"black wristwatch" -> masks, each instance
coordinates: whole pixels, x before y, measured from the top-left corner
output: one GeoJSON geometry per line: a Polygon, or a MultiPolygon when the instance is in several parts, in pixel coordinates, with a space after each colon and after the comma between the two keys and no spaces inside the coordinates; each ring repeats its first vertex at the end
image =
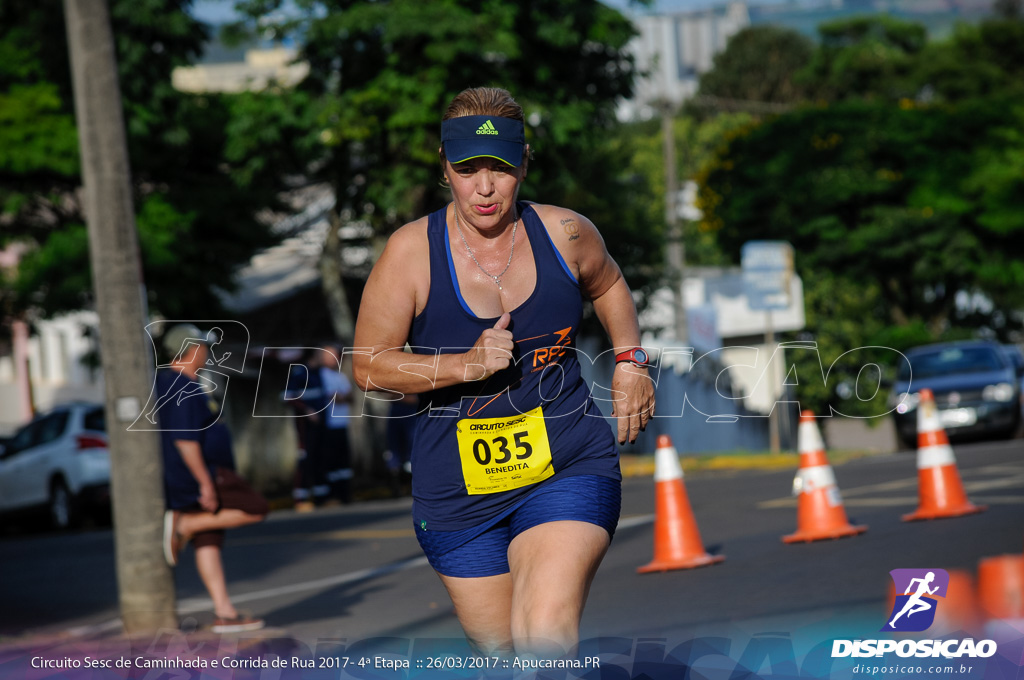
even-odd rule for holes
{"type": "Polygon", "coordinates": [[[635,347],[626,351],[616,354],[615,360],[616,364],[623,362],[629,362],[639,367],[646,368],[650,368],[649,357],[648,353],[642,347],[635,347]]]}

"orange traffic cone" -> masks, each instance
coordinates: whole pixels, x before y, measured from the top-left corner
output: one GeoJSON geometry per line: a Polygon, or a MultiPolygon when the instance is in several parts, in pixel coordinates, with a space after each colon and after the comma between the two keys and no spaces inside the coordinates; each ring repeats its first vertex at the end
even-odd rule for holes
{"type": "Polygon", "coordinates": [[[709,555],[704,549],[683,482],[683,474],[676,450],[668,435],[659,435],[655,456],[656,510],[654,526],[654,557],[652,562],[637,569],[638,573],[645,573],[700,567],[723,562],[726,557],[709,555]]]}
{"type": "Polygon", "coordinates": [[[953,452],[941,423],[932,391],[926,388],[919,391],[918,422],[918,447],[917,462],[919,485],[919,507],[915,512],[902,516],[903,521],[910,521],[954,517],[986,511],[987,506],[975,506],[967,498],[963,488],[953,452]]]}
{"type": "Polygon", "coordinates": [[[977,598],[974,577],[968,570],[948,570],[950,578],[945,601],[936,616],[936,622],[945,625],[946,630],[964,630],[972,633],[978,630],[981,617],[979,604],[977,598]]]}
{"type": "Polygon", "coordinates": [[[800,417],[798,432],[798,446],[800,453],[800,465],[793,483],[793,492],[798,495],[798,527],[796,532],[781,538],[785,543],[808,542],[857,535],[866,531],[868,526],[854,526],[849,523],[836,482],[834,474],[825,454],[823,442],[812,412],[804,409],[800,417]]]}
{"type": "Polygon", "coordinates": [[[978,598],[984,615],[991,620],[1011,620],[1024,618],[1024,555],[1001,555],[982,559],[978,567],[978,598]]]}

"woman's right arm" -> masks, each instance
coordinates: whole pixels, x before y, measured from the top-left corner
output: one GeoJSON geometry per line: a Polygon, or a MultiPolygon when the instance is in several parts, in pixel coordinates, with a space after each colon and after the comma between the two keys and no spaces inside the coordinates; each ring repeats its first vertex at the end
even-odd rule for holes
{"type": "Polygon", "coordinates": [[[370,275],[365,286],[356,325],[353,361],[354,379],[363,391],[385,390],[407,394],[420,393],[465,382],[484,379],[509,365],[513,348],[512,333],[506,330],[509,319],[505,313],[494,328],[484,331],[471,350],[461,354],[409,353],[404,350],[414,316],[424,307],[429,289],[429,254],[425,218],[400,229],[391,237],[370,275]]]}

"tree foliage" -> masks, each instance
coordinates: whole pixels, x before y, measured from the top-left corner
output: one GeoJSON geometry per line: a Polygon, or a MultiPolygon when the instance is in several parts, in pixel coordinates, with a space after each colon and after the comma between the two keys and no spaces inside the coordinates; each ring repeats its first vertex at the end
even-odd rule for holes
{"type": "Polygon", "coordinates": [[[918,57],[925,48],[927,37],[924,26],[884,15],[874,15],[828,22],[818,27],[821,42],[806,70],[802,75],[813,99],[834,101],[852,97],[879,98],[890,100],[914,96],[916,88],[912,77],[918,57]]]}
{"type": "Polygon", "coordinates": [[[595,0],[533,0],[526,2],[486,2],[479,0],[442,0],[426,3],[416,0],[295,0],[296,13],[279,14],[280,1],[248,0],[241,3],[250,20],[233,28],[237,34],[251,29],[271,37],[296,36],[301,44],[301,57],[310,63],[310,74],[300,89],[318,100],[318,129],[326,151],[315,174],[330,181],[350,217],[369,221],[382,235],[450,200],[439,182],[440,119],[450,98],[469,86],[507,87],[524,108],[528,119],[527,140],[535,155],[521,197],[569,206],[593,218],[634,283],[644,283],[644,264],[659,250],[652,230],[638,223],[624,168],[629,160],[623,147],[606,143],[615,126],[614,108],[618,98],[630,96],[635,66],[624,48],[635,29],[619,12],[595,0]]]}
{"type": "MultiPolygon", "coordinates": [[[[626,169],[630,191],[644,200],[637,201],[638,218],[661,239],[665,239],[665,167],[663,149],[663,134],[658,119],[624,125],[610,143],[622,147],[629,160],[626,169]]],[[[726,139],[752,124],[755,120],[750,114],[742,113],[727,114],[708,117],[678,116],[673,121],[673,136],[676,149],[676,176],[685,182],[694,178],[700,169],[706,166],[726,139]]],[[[700,221],[684,224],[683,232],[686,264],[701,266],[719,266],[731,264],[717,243],[717,234],[706,228],[700,221]]]]}
{"type": "MultiPolygon", "coordinates": [[[[808,103],[740,130],[703,169],[700,176],[703,228],[715,233],[719,246],[736,262],[743,242],[755,239],[778,239],[792,242],[806,290],[807,329],[800,337],[815,340],[826,362],[855,347],[878,345],[902,349],[916,344],[982,332],[1009,339],[1019,327],[1024,298],[1024,98],[1021,52],[1024,47],[1024,22],[999,20],[959,26],[947,40],[929,42],[922,26],[886,17],[863,17],[821,26],[822,42],[798,79],[807,86],[808,103]]],[[[835,385],[856,376],[840,372],[825,390],[800,397],[822,412],[838,404],[835,385]]]]}
{"type": "MultiPolygon", "coordinates": [[[[136,215],[151,309],[169,316],[204,317],[218,309],[211,287],[230,288],[233,267],[247,260],[255,249],[273,242],[267,229],[253,218],[258,209],[274,204],[282,168],[297,166],[310,121],[294,119],[301,107],[281,107],[273,93],[234,95],[186,95],[171,88],[171,70],[196,58],[208,34],[186,11],[189,0],[116,0],[111,9],[135,193],[136,215]],[[260,146],[256,128],[274,130],[275,143],[260,146]]],[[[81,181],[62,7],[59,0],[1,0],[0,5],[0,226],[0,247],[15,240],[31,246],[16,271],[9,272],[3,303],[7,314],[22,314],[28,309],[46,315],[90,305],[91,297],[87,237],[78,192],[81,181]]]]}
{"type": "Polygon", "coordinates": [[[811,40],[791,29],[769,25],[746,27],[730,38],[724,50],[714,57],[713,68],[701,76],[698,93],[721,98],[753,102],[792,103],[803,100],[806,96],[806,86],[799,81],[799,74],[806,68],[814,53],[814,45],[811,40]]]}

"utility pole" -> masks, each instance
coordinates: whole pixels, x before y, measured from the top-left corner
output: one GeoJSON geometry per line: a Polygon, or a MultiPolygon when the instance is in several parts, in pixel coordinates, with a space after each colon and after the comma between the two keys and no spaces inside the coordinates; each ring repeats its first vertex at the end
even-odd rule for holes
{"type": "Polygon", "coordinates": [[[770,356],[766,371],[770,393],[773,401],[769,417],[769,451],[774,454],[781,452],[779,419],[782,406],[776,397],[781,396],[781,390],[777,384],[773,363],[776,353],[780,352],[775,340],[774,329],[772,323],[772,312],[769,308],[765,313],[766,324],[765,341],[770,356]]]}
{"type": "Polygon", "coordinates": [[[673,299],[674,330],[677,342],[688,342],[688,333],[685,306],[682,289],[685,249],[677,201],[679,186],[677,177],[674,126],[675,106],[667,100],[662,103],[663,154],[665,173],[666,247],[666,263],[673,299]]]}
{"type": "Polygon", "coordinates": [[[109,440],[119,602],[126,634],[142,633],[177,627],[173,578],[162,556],[162,516],[164,510],[160,445],[157,431],[128,431],[126,427],[138,417],[151,392],[153,367],[145,334],[144,289],[132,198],[132,189],[112,30],[106,0],[64,0],[84,189],[84,205],[88,229],[93,283],[100,324],[100,346],[105,384],[106,421],[109,440]]]}

